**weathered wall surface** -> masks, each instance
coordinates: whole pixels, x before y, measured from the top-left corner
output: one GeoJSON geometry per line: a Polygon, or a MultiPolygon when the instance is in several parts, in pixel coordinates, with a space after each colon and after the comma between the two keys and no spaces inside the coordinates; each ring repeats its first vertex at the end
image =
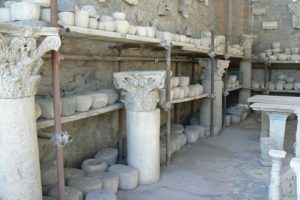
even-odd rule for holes
{"type": "MultiPolygon", "coordinates": [[[[254,47],[254,53],[257,54],[271,48],[271,42],[280,42],[283,53],[285,48],[299,47],[300,41],[300,34],[299,30],[293,28],[292,21],[292,16],[289,12],[288,4],[295,3],[291,0],[284,0],[286,1],[278,0],[262,0],[257,2],[252,3],[253,8],[257,7],[266,9],[266,14],[259,16],[254,16],[250,17],[249,27],[249,31],[254,34],[257,34],[258,39],[254,47]],[[262,22],[269,22],[272,21],[278,21],[278,29],[274,30],[262,30],[262,22]]],[[[287,74],[285,75],[296,77],[296,82],[300,82],[300,73],[296,70],[288,70],[283,68],[282,70],[273,70],[271,76],[270,80],[276,81],[279,74],[287,74]]],[[[252,76],[254,80],[263,81],[263,70],[259,70],[255,69],[257,70],[253,70],[252,76]]]]}
{"type": "MultiPolygon", "coordinates": [[[[218,33],[218,19],[224,19],[218,15],[217,10],[220,9],[218,0],[209,0],[209,6],[205,6],[204,3],[194,0],[190,8],[190,14],[189,18],[182,17],[178,12],[178,1],[169,0],[170,11],[167,16],[157,17],[157,10],[160,0],[156,0],[150,1],[140,0],[138,6],[130,6],[120,0],[111,0],[104,3],[100,3],[94,0],[86,1],[77,1],[79,6],[87,4],[92,4],[99,10],[101,14],[110,14],[114,11],[123,11],[127,13],[128,20],[131,24],[138,25],[147,25],[156,18],[158,22],[158,29],[164,31],[184,33],[187,26],[192,26],[193,37],[200,36],[200,31],[216,29],[218,33]],[[136,16],[142,16],[142,21],[137,23],[136,16]]],[[[100,148],[111,146],[116,146],[117,141],[118,123],[118,111],[70,123],[63,125],[63,130],[69,132],[73,138],[73,142],[65,147],[65,154],[66,166],[75,166],[79,167],[82,160],[92,156],[100,148]]],[[[104,88],[113,88],[112,74],[117,71],[117,62],[83,61],[63,60],[61,64],[62,70],[61,78],[62,94],[66,95],[104,88]]],[[[103,42],[94,40],[74,39],[64,38],[62,46],[60,50],[61,54],[112,56],[117,56],[117,50],[111,47],[115,45],[114,43],[103,42]]],[[[51,65],[50,60],[46,60],[45,64],[41,70],[42,80],[39,86],[38,97],[52,96],[51,79],[51,65]]],[[[153,62],[121,62],[121,71],[136,70],[162,70],[165,66],[164,62],[155,63],[153,62]]],[[[123,56],[133,56],[148,57],[146,56],[161,57],[165,56],[163,51],[153,51],[150,49],[134,48],[132,49],[125,49],[121,52],[123,56]]],[[[42,160],[55,159],[55,152],[53,146],[49,141],[39,140],[40,157],[42,160]]],[[[178,63],[178,75],[191,75],[192,71],[191,64],[187,63],[178,63]]],[[[191,104],[187,103],[178,107],[178,118],[182,119],[190,114],[191,104]]],[[[195,82],[200,80],[200,67],[196,65],[195,82]]],[[[40,130],[46,132],[53,132],[52,128],[40,130]]],[[[161,123],[165,122],[163,111],[161,114],[162,118],[161,123]]],[[[199,103],[194,103],[194,110],[196,110],[199,103]]],[[[173,63],[173,69],[175,72],[175,63],[173,63]]]]}
{"type": "Polygon", "coordinates": [[[278,0],[263,0],[256,2],[252,3],[252,6],[255,7],[266,8],[266,14],[259,16],[253,16],[250,18],[249,29],[250,33],[258,34],[258,41],[254,49],[254,52],[261,52],[266,49],[271,48],[271,42],[281,42],[283,48],[290,47],[299,46],[300,38],[300,34],[299,30],[293,28],[292,23],[292,16],[289,12],[288,4],[294,3],[292,0],[284,0],[286,1],[278,0]],[[278,29],[274,30],[262,30],[262,22],[269,22],[272,21],[278,21],[278,29]]]}

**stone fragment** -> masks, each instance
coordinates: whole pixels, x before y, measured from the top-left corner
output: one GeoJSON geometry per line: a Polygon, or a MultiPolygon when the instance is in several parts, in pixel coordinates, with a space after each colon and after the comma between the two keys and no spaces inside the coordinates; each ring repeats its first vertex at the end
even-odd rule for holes
{"type": "Polygon", "coordinates": [[[99,93],[103,93],[107,94],[108,98],[108,103],[109,105],[113,104],[119,99],[119,95],[117,91],[113,89],[101,89],[97,91],[101,92],[99,93]]]}
{"type": "Polygon", "coordinates": [[[288,5],[290,14],[292,15],[293,28],[300,28],[300,4],[298,3],[296,4],[290,4],[288,5]]]}
{"type": "Polygon", "coordinates": [[[81,166],[82,170],[86,172],[87,173],[93,172],[96,171],[106,171],[108,166],[106,162],[102,160],[98,159],[88,159],[84,161],[83,162],[81,166]]]}
{"type": "Polygon", "coordinates": [[[70,186],[74,188],[76,188],[81,191],[82,191],[84,196],[89,192],[94,191],[100,191],[102,188],[102,183],[99,179],[90,177],[76,177],[78,178],[73,178],[69,179],[68,184],[68,186],[70,186]]]}
{"type": "Polygon", "coordinates": [[[95,159],[99,159],[105,162],[110,166],[115,164],[117,160],[118,152],[118,150],[114,148],[105,148],[107,149],[103,149],[97,152],[96,156],[95,154],[95,159]]]}
{"type": "Polygon", "coordinates": [[[42,113],[40,105],[37,103],[35,103],[35,116],[37,120],[41,115],[42,113]]]}
{"type": "Polygon", "coordinates": [[[138,184],[138,178],[139,174],[137,170],[129,166],[118,164],[116,165],[114,165],[109,168],[108,171],[113,172],[118,174],[120,178],[120,181],[119,188],[123,190],[131,190],[136,188],[138,184]]]}
{"type": "Polygon", "coordinates": [[[53,119],[54,117],[54,113],[53,100],[51,99],[40,99],[35,102],[38,103],[41,109],[41,117],[44,118],[49,119],[53,119]]]}
{"type": "MultiPolygon", "coordinates": [[[[65,200],[83,200],[83,195],[82,191],[81,191],[77,189],[72,187],[66,186],[65,189],[65,200]]],[[[50,190],[48,195],[51,197],[58,199],[59,194],[58,192],[58,188],[56,187],[50,190]]]]}
{"type": "Polygon", "coordinates": [[[198,140],[200,132],[198,128],[195,126],[186,126],[184,132],[186,136],[187,140],[188,143],[191,144],[196,143],[198,140]]]}
{"type": "Polygon", "coordinates": [[[122,0],[124,1],[128,4],[132,6],[134,6],[138,4],[138,0],[122,0]]]}
{"type": "Polygon", "coordinates": [[[258,15],[262,15],[266,14],[266,8],[262,8],[258,7],[257,8],[253,8],[252,10],[252,14],[257,16],[258,15]]]}
{"type": "Polygon", "coordinates": [[[69,116],[74,114],[75,113],[76,105],[76,99],[73,97],[65,97],[63,98],[62,99],[62,116],[69,116]]]}
{"type": "Polygon", "coordinates": [[[97,109],[105,107],[108,103],[108,95],[105,93],[95,93],[91,94],[93,100],[92,104],[92,108],[97,109]]]}
{"type": "Polygon", "coordinates": [[[92,177],[97,178],[101,180],[103,185],[103,189],[108,189],[115,193],[118,191],[118,190],[120,179],[119,175],[113,172],[96,171],[87,174],[87,177],[92,177]]]}
{"type": "Polygon", "coordinates": [[[70,179],[72,178],[83,177],[86,175],[86,172],[82,170],[75,168],[65,168],[64,171],[64,175],[66,182],[70,179]]]}
{"type": "Polygon", "coordinates": [[[85,200],[117,200],[117,197],[112,191],[108,190],[100,190],[102,191],[97,191],[89,192],[86,196],[85,200]]]}
{"type": "Polygon", "coordinates": [[[41,171],[42,185],[49,185],[57,183],[57,172],[56,161],[54,160],[49,160],[41,163],[41,171]]]}
{"type": "Polygon", "coordinates": [[[49,191],[54,188],[58,186],[58,183],[53,183],[55,184],[46,185],[42,185],[42,194],[44,195],[48,195],[49,191]]]}
{"type": "Polygon", "coordinates": [[[278,22],[276,21],[272,21],[274,22],[262,22],[262,28],[265,30],[271,30],[279,28],[278,27],[278,22]]]}

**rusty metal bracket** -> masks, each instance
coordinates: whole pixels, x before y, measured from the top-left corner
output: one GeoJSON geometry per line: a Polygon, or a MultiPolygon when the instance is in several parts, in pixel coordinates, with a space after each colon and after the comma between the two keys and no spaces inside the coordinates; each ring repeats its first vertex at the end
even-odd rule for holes
{"type": "Polygon", "coordinates": [[[54,133],[50,135],[52,135],[51,138],[52,143],[56,146],[61,148],[64,147],[64,146],[72,141],[72,137],[67,133],[69,132],[64,132],[60,133],[54,133]]]}

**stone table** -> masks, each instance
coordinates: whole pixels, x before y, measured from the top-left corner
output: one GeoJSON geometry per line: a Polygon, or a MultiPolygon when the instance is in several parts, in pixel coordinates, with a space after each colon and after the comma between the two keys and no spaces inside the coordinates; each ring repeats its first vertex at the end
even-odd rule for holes
{"type": "MultiPolygon", "coordinates": [[[[248,102],[253,103],[250,107],[254,110],[261,111],[262,113],[261,138],[260,137],[261,149],[261,158],[262,156],[261,164],[266,166],[270,166],[270,159],[268,155],[268,150],[273,149],[284,150],[284,141],[286,121],[288,116],[292,113],[295,113],[300,120],[300,97],[277,96],[261,95],[257,95],[248,99],[248,102]]],[[[298,158],[300,155],[300,145],[298,145],[300,142],[300,126],[298,121],[296,136],[296,155],[298,158]]]]}
{"type": "Polygon", "coordinates": [[[43,63],[41,57],[47,52],[51,50],[58,50],[61,44],[57,28],[48,28],[0,24],[0,108],[1,112],[0,119],[0,145],[1,149],[0,154],[0,199],[42,200],[42,194],[38,144],[35,113],[35,96],[40,78],[39,70],[43,63]],[[38,45],[37,38],[43,36],[44,38],[38,45]]]}

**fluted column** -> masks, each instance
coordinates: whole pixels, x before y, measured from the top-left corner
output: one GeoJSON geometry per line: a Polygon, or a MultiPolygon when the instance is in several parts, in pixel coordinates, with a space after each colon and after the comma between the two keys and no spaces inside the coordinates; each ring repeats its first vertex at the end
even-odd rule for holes
{"type": "Polygon", "coordinates": [[[271,179],[269,187],[269,200],[280,200],[281,198],[281,175],[283,159],[286,157],[286,153],[285,151],[275,150],[271,150],[269,153],[269,154],[272,159],[272,160],[271,179]]]}
{"type": "Polygon", "coordinates": [[[5,26],[1,25],[0,32],[0,108],[1,112],[0,117],[0,145],[1,149],[0,154],[0,199],[11,200],[42,200],[41,182],[39,158],[37,135],[34,103],[34,98],[40,78],[39,70],[43,63],[41,58],[48,50],[57,50],[60,46],[61,42],[58,34],[46,37],[38,46],[35,36],[37,36],[36,30],[30,27],[23,27],[5,26]]]}
{"type": "Polygon", "coordinates": [[[114,73],[114,83],[117,89],[121,89],[122,93],[121,101],[124,103],[126,111],[126,121],[127,143],[127,164],[135,168],[139,171],[139,183],[144,184],[151,184],[159,181],[160,175],[160,110],[156,108],[157,104],[159,101],[159,95],[157,89],[160,89],[164,87],[166,74],[165,71],[138,71],[136,72],[126,72],[114,73]]]}

